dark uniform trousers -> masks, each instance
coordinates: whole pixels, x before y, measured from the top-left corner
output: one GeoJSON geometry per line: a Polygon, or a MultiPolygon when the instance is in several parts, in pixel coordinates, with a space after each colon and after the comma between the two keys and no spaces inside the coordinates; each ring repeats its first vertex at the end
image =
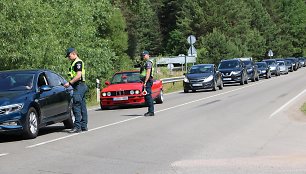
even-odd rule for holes
{"type": "Polygon", "coordinates": [[[154,105],[152,95],[152,90],[153,80],[151,79],[147,81],[146,86],[147,95],[145,95],[145,100],[148,107],[148,112],[154,113],[154,105]]]}
{"type": "Polygon", "coordinates": [[[73,113],[75,117],[74,127],[78,129],[87,129],[88,117],[86,105],[85,94],[86,93],[88,89],[87,85],[83,82],[81,82],[74,86],[73,87],[73,113]]]}

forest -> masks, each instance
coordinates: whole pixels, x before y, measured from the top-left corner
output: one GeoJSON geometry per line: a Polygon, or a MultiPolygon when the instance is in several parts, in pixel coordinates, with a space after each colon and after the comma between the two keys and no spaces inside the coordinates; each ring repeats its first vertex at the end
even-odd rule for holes
{"type": "Polygon", "coordinates": [[[69,47],[75,47],[78,51],[80,58],[85,62],[88,82],[90,88],[95,88],[95,79],[108,80],[115,71],[131,69],[141,61],[139,56],[142,50],[148,50],[153,57],[174,56],[187,53],[189,46],[186,39],[191,34],[195,36],[198,41],[194,45],[197,49],[197,63],[217,63],[222,59],[237,57],[252,57],[259,61],[267,57],[268,50],[272,49],[275,57],[301,57],[306,55],[306,0],[173,0],[13,0],[0,0],[0,19],[1,23],[0,30],[0,59],[1,63],[0,70],[45,68],[55,71],[67,78],[67,73],[70,63],[65,57],[65,50],[69,47]]]}

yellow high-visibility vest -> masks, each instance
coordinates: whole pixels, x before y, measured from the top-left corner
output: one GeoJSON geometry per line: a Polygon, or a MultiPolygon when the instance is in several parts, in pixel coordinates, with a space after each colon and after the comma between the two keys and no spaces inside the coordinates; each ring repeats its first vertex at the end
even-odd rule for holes
{"type": "Polygon", "coordinates": [[[70,72],[68,74],[71,79],[73,79],[77,74],[78,73],[74,71],[74,67],[77,61],[78,63],[79,61],[82,62],[82,70],[81,81],[85,82],[85,67],[84,62],[80,59],[78,58],[77,57],[71,65],[70,70],[69,68],[70,72]]]}
{"type": "MultiPolygon", "coordinates": [[[[146,76],[146,72],[145,65],[146,67],[146,62],[145,62],[142,68],[142,71],[140,72],[140,76],[145,77],[146,76]]],[[[152,60],[147,60],[150,61],[152,64],[152,68],[151,69],[150,76],[153,77],[154,71],[154,65],[152,60]]]]}

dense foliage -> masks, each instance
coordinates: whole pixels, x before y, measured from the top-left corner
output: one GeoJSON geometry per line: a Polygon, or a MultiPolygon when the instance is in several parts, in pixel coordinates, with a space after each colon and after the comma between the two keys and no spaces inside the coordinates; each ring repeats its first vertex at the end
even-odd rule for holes
{"type": "Polygon", "coordinates": [[[70,63],[64,56],[66,47],[76,47],[80,57],[86,64],[88,81],[92,89],[96,78],[104,80],[110,77],[113,72],[125,69],[131,69],[139,60],[139,53],[144,49],[149,50],[153,56],[186,54],[189,46],[186,39],[192,33],[197,39],[195,46],[198,52],[198,63],[218,63],[220,59],[226,58],[251,56],[259,60],[267,56],[267,51],[272,48],[275,57],[306,56],[306,5],[305,0],[226,0],[95,0],[0,0],[0,19],[1,23],[0,30],[0,57],[1,63],[0,70],[14,69],[43,68],[51,69],[65,76],[70,63]]]}

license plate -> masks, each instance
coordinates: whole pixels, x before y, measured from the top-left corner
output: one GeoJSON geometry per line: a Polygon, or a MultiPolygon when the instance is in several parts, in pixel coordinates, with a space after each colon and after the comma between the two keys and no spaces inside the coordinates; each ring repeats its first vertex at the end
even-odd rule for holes
{"type": "Polygon", "coordinates": [[[231,80],[231,78],[223,78],[223,80],[231,80]]]}
{"type": "Polygon", "coordinates": [[[202,86],[202,84],[192,84],[192,86],[202,86]]]}
{"type": "Polygon", "coordinates": [[[113,98],[113,101],[117,101],[128,100],[128,96],[123,96],[125,97],[117,97],[113,98]]]}

